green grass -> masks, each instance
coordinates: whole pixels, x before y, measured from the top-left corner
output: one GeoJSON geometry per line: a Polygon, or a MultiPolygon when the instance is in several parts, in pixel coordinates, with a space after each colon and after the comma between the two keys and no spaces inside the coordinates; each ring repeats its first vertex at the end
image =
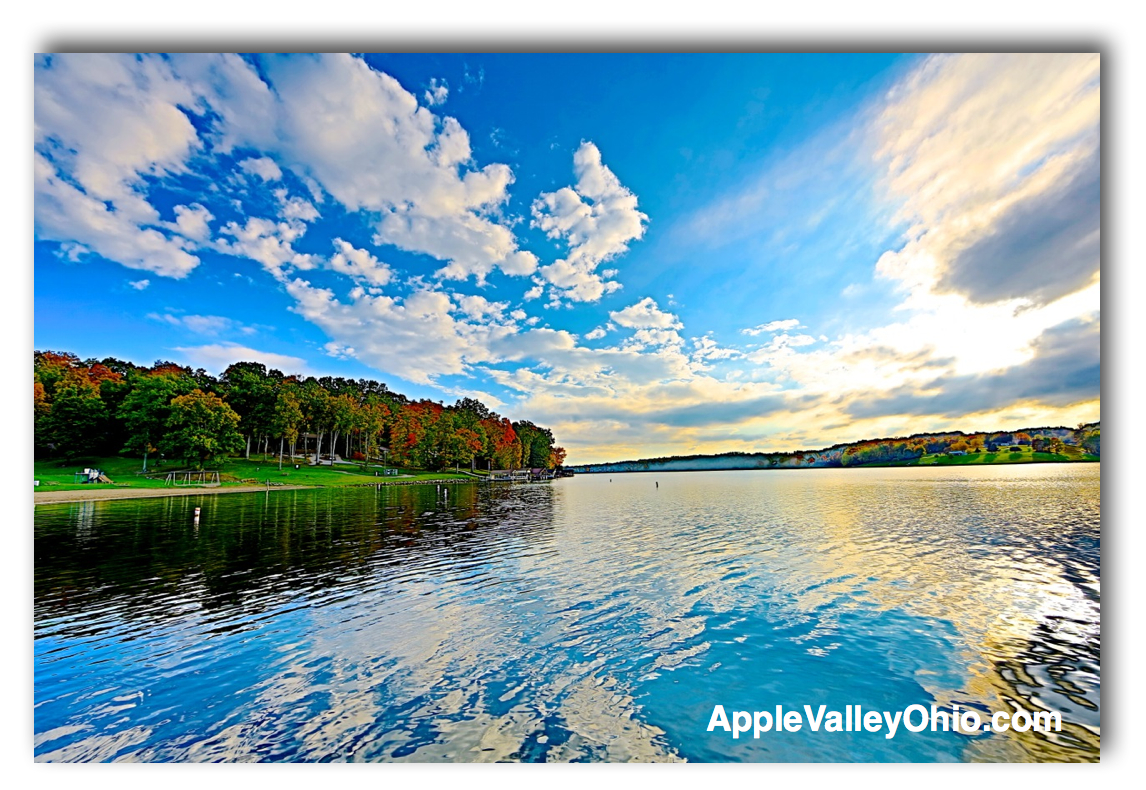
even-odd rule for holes
{"type": "Polygon", "coordinates": [[[1022,446],[1021,451],[1010,451],[1008,447],[1005,451],[991,453],[969,453],[963,456],[935,455],[925,455],[918,460],[916,465],[971,465],[1025,463],[1057,463],[1077,461],[1099,461],[1098,457],[1086,453],[1080,448],[1067,445],[1062,454],[1033,451],[1030,446],[1022,446]]]}
{"type": "MultiPolygon", "coordinates": [[[[277,457],[265,461],[253,456],[252,460],[228,459],[210,471],[219,471],[223,486],[263,484],[268,480],[274,484],[334,487],[425,480],[474,479],[451,471],[400,470],[400,476],[374,476],[382,467],[372,465],[364,471],[360,465],[310,466],[298,459],[300,468],[296,470],[293,463],[284,462],[282,472],[278,468],[277,457]]],[[[164,488],[166,473],[189,468],[182,464],[167,461],[157,464],[155,458],[149,459],[147,475],[142,474],[142,458],[108,457],[104,458],[84,457],[66,463],[54,460],[34,462],[34,478],[40,481],[37,491],[133,488],[164,488]],[[98,467],[112,480],[112,484],[74,483],[74,473],[86,467],[98,467]]]]}

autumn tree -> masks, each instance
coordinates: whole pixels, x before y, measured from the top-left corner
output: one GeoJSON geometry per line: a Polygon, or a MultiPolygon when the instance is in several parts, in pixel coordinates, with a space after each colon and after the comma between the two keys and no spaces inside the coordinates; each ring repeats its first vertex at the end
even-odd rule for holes
{"type": "MultiPolygon", "coordinates": [[[[43,386],[45,399],[50,402],[55,395],[57,386],[80,368],[81,364],[78,357],[74,354],[49,351],[36,351],[34,355],[34,380],[43,386]]],[[[75,381],[73,377],[73,386],[75,381]]]]}
{"type": "Polygon", "coordinates": [[[282,469],[284,443],[288,444],[293,458],[300,427],[305,422],[301,406],[301,398],[297,384],[290,379],[279,383],[267,427],[268,432],[279,439],[279,469],[282,469]]]}
{"type": "Polygon", "coordinates": [[[329,427],[331,419],[331,395],[315,378],[309,378],[300,386],[300,404],[306,427],[316,435],[316,444],[314,454],[314,463],[319,464],[323,439],[329,427]]]}
{"type": "Polygon", "coordinates": [[[513,468],[518,465],[520,443],[511,423],[507,418],[497,419],[492,417],[483,423],[487,440],[486,455],[490,460],[491,465],[501,469],[513,468]]]}
{"type": "Polygon", "coordinates": [[[553,432],[528,421],[510,422],[475,398],[461,398],[450,407],[430,400],[412,401],[374,380],[335,377],[309,378],[304,383],[255,362],[235,362],[217,379],[202,369],[193,369],[168,360],[157,360],[149,369],[111,357],[82,361],[70,352],[34,351],[34,425],[36,450],[60,451],[69,456],[100,451],[141,454],[146,472],[151,454],[166,447],[188,458],[216,458],[232,446],[227,432],[220,426],[220,439],[192,430],[191,417],[204,421],[220,399],[237,418],[234,427],[244,435],[248,459],[252,442],[261,439],[265,456],[272,438],[279,439],[279,466],[287,442],[293,455],[301,430],[315,433],[314,461],[320,461],[329,436],[329,451],[369,461],[384,443],[389,444],[388,460],[414,467],[474,466],[479,458],[490,468],[553,467],[564,463],[564,450],[554,447],[553,432]],[[173,403],[181,398],[180,439],[165,436],[176,424],[173,403]],[[198,391],[193,402],[185,399],[198,391]]]}
{"type": "Polygon", "coordinates": [[[384,399],[373,393],[369,393],[365,397],[363,402],[356,415],[356,427],[359,433],[363,455],[363,468],[368,463],[370,459],[376,452],[377,444],[383,433],[389,421],[391,413],[391,406],[384,399]]]}
{"type": "Polygon", "coordinates": [[[358,398],[346,391],[331,398],[329,403],[330,411],[330,425],[332,429],[331,446],[331,452],[332,456],[336,453],[338,440],[341,434],[347,442],[347,446],[344,456],[349,457],[348,442],[358,420],[359,406],[358,398]]]}

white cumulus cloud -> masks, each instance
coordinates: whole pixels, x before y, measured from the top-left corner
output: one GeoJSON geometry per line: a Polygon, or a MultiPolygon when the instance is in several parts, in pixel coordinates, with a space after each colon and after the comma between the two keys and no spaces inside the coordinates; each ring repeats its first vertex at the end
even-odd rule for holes
{"type": "MultiPolygon", "coordinates": [[[[566,187],[541,195],[532,206],[534,226],[544,231],[549,237],[562,239],[569,245],[566,257],[540,269],[540,274],[568,300],[591,303],[620,288],[620,284],[597,271],[598,265],[628,250],[628,243],[643,236],[647,216],[637,209],[637,196],[622,185],[613,172],[603,164],[599,149],[592,142],[583,142],[574,155],[574,173],[578,179],[575,187],[566,187]]],[[[608,272],[615,277],[616,270],[608,272]]]]}
{"type": "Polygon", "coordinates": [[[266,271],[279,280],[283,280],[291,269],[312,269],[319,263],[314,256],[296,252],[291,245],[307,230],[305,224],[297,220],[281,222],[263,218],[251,217],[242,225],[233,221],[224,226],[221,233],[233,237],[233,241],[219,239],[214,246],[218,251],[235,256],[249,258],[261,264],[266,271]]]}
{"type": "Polygon", "coordinates": [[[646,297],[640,301],[621,310],[610,312],[610,318],[615,324],[628,328],[678,329],[684,327],[676,315],[661,310],[655,300],[650,297],[646,297]]]}
{"type": "Polygon", "coordinates": [[[457,279],[473,276],[481,280],[496,268],[512,276],[532,273],[536,264],[531,254],[519,250],[511,231],[496,218],[496,210],[506,201],[513,174],[507,165],[496,163],[477,168],[466,165],[472,157],[468,135],[455,118],[438,118],[390,75],[377,71],[358,58],[343,54],[308,57],[266,57],[263,70],[274,90],[270,115],[274,132],[271,140],[254,131],[244,131],[245,138],[261,142],[293,170],[312,179],[350,211],[364,210],[378,215],[376,243],[393,244],[407,250],[427,254],[446,262],[441,275],[457,279]]]}
{"type": "Polygon", "coordinates": [[[159,58],[100,54],[41,55],[35,60],[34,105],[34,214],[36,234],[39,238],[82,245],[86,249],[131,268],[151,271],[164,277],[183,278],[200,263],[198,258],[186,251],[195,244],[175,233],[164,233],[158,211],[147,201],[145,179],[183,172],[191,155],[201,147],[195,129],[179,105],[194,105],[196,95],[172,73],[168,65],[159,58]]]}
{"type": "Polygon", "coordinates": [[[336,252],[330,259],[328,265],[330,269],[362,282],[375,286],[384,286],[394,278],[393,269],[366,250],[355,248],[351,243],[337,237],[333,242],[336,252]]]}
{"type": "Polygon", "coordinates": [[[282,172],[278,165],[269,157],[246,158],[237,164],[243,171],[257,176],[264,181],[277,181],[282,179],[282,172]]]}

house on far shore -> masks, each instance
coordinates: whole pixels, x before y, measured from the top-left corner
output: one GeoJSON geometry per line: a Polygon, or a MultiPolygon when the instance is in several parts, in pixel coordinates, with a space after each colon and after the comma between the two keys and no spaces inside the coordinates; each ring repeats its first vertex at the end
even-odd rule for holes
{"type": "Polygon", "coordinates": [[[510,482],[522,482],[554,479],[557,475],[554,471],[543,468],[531,468],[527,469],[509,470],[505,469],[491,470],[487,473],[489,481],[510,482]]]}
{"type": "Polygon", "coordinates": [[[947,455],[952,456],[964,456],[967,454],[966,451],[960,450],[951,450],[947,452],[947,455]]]}

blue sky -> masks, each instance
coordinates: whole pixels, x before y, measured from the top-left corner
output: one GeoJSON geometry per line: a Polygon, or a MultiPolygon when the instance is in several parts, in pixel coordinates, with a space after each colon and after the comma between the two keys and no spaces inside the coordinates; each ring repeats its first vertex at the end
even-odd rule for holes
{"type": "Polygon", "coordinates": [[[1098,259],[1099,65],[1097,56],[693,55],[566,55],[208,56],[38,56],[35,74],[35,346],[148,363],[164,358],[218,372],[237,359],[256,359],[288,372],[374,377],[411,396],[448,400],[474,394],[507,416],[550,424],[574,463],[666,454],[811,447],[861,438],[947,428],[982,429],[1081,422],[1099,417],[1099,274],[1098,259]]]}

